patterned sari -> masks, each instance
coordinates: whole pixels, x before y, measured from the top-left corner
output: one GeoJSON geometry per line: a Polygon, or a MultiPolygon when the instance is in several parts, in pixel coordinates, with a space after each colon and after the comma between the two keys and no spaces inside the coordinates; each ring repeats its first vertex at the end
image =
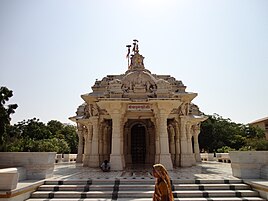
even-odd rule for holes
{"type": "Polygon", "coordinates": [[[155,185],[155,189],[153,197],[153,201],[174,201],[170,180],[170,178],[167,171],[163,165],[161,164],[157,164],[153,165],[154,170],[157,175],[155,185]]]}

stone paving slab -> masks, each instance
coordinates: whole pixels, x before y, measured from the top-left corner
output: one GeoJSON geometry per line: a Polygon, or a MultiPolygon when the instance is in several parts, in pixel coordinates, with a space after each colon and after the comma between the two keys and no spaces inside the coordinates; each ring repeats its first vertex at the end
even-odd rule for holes
{"type": "MultiPolygon", "coordinates": [[[[152,173],[152,168],[147,166],[148,167],[142,167],[126,168],[126,170],[121,171],[117,171],[103,172],[98,168],[83,167],[82,164],[71,163],[73,164],[55,164],[54,176],[50,179],[85,179],[89,178],[93,179],[114,178],[142,178],[153,179],[152,173]]],[[[199,163],[195,166],[182,168],[180,167],[176,168],[169,172],[171,179],[184,179],[182,180],[191,179],[189,180],[198,179],[206,179],[210,180],[225,179],[238,179],[232,175],[231,163],[222,163],[214,161],[207,161],[199,163]]]]}

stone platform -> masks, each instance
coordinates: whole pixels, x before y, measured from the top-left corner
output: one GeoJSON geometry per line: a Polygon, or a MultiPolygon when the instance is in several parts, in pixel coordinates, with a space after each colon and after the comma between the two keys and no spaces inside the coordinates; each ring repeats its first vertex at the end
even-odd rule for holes
{"type": "MultiPolygon", "coordinates": [[[[137,178],[141,177],[146,178],[153,178],[152,174],[152,167],[148,166],[140,166],[142,165],[137,166],[127,167],[126,170],[120,171],[103,172],[98,168],[94,168],[84,167],[80,164],[73,163],[69,164],[55,164],[54,176],[50,179],[82,179],[89,178],[93,179],[100,178],[112,178],[110,179],[117,178],[137,178]]],[[[191,180],[196,179],[205,179],[209,180],[212,179],[216,180],[223,179],[238,179],[232,176],[232,171],[230,163],[221,163],[214,161],[207,161],[203,162],[197,164],[196,166],[183,168],[176,168],[169,172],[171,179],[180,179],[184,180],[191,179],[191,180]]]]}
{"type": "MultiPolygon", "coordinates": [[[[129,185],[138,181],[149,182],[152,186],[154,182],[154,178],[152,175],[152,167],[148,166],[136,166],[128,167],[123,171],[102,172],[99,168],[94,168],[84,167],[80,164],[74,163],[62,163],[60,164],[55,164],[55,168],[53,173],[53,177],[45,180],[25,180],[19,182],[16,189],[9,192],[0,192],[0,201],[21,201],[26,199],[43,184],[49,181],[62,182],[85,180],[97,182],[98,183],[113,182],[117,180],[124,181],[128,181],[129,185]]],[[[215,161],[203,161],[195,166],[187,168],[176,168],[169,172],[170,177],[174,181],[184,183],[199,182],[216,183],[220,181],[224,183],[233,182],[238,184],[242,180],[233,176],[232,175],[231,163],[222,163],[215,161]]],[[[249,180],[247,181],[242,181],[249,184],[253,189],[263,193],[262,197],[267,199],[268,185],[268,181],[249,180]]],[[[39,198],[32,200],[36,201],[47,200],[47,198],[39,198]]],[[[50,200],[57,200],[55,198],[50,200]]],[[[238,200],[245,199],[239,198],[238,200]]],[[[154,189],[150,189],[151,192],[154,189]]]]}

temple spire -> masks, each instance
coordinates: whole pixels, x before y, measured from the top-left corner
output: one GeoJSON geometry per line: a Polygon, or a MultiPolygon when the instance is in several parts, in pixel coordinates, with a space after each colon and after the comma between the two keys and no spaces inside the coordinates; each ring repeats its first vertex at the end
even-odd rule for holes
{"type": "Polygon", "coordinates": [[[126,47],[128,48],[128,52],[126,58],[127,56],[128,62],[128,70],[141,70],[145,69],[143,62],[144,57],[143,56],[139,54],[139,49],[138,42],[140,42],[136,39],[134,39],[133,42],[133,46],[132,50],[133,54],[130,55],[130,51],[131,45],[127,45],[126,47]]]}

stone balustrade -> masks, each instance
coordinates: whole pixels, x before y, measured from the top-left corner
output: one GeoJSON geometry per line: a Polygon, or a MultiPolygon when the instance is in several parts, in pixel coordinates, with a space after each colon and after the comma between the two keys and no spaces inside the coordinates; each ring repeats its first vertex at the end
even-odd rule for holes
{"type": "Polygon", "coordinates": [[[56,154],[55,159],[55,163],[68,162],[75,162],[77,157],[77,154],[56,154]]]}
{"type": "Polygon", "coordinates": [[[65,162],[75,162],[77,157],[77,154],[63,154],[63,158],[62,161],[65,162]]]}
{"type": "Polygon", "coordinates": [[[200,153],[201,160],[204,161],[215,161],[229,163],[231,162],[230,158],[229,153],[216,153],[216,157],[214,153],[200,153]]]}
{"type": "Polygon", "coordinates": [[[231,161],[229,154],[230,153],[216,153],[216,158],[218,162],[221,162],[230,163],[231,161]]]}
{"type": "Polygon", "coordinates": [[[214,155],[214,153],[200,153],[201,160],[204,161],[214,161],[215,160],[214,155]]]}

